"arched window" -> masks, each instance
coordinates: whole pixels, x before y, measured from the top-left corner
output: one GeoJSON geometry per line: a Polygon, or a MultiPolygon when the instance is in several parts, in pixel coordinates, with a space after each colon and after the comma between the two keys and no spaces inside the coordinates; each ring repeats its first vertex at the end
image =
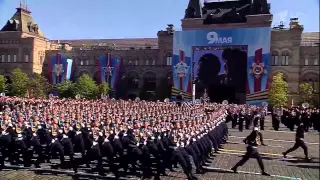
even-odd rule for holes
{"type": "Polygon", "coordinates": [[[132,64],[132,61],[130,60],[129,59],[128,63],[131,67],[132,64]]]}
{"type": "Polygon", "coordinates": [[[149,60],[146,60],[146,64],[148,67],[149,63],[149,60]]]}
{"type": "Polygon", "coordinates": [[[319,64],[319,62],[318,58],[316,58],[315,57],[314,62],[313,64],[316,66],[320,65],[319,64]]]}
{"type": "Polygon", "coordinates": [[[147,72],[143,77],[143,82],[144,88],[148,91],[155,91],[156,89],[156,74],[152,72],[147,72]]]}
{"type": "Polygon", "coordinates": [[[80,65],[82,66],[84,64],[83,60],[80,60],[80,65]]]}
{"type": "Polygon", "coordinates": [[[138,64],[139,64],[137,59],[135,62],[136,67],[138,64]]]}
{"type": "Polygon", "coordinates": [[[306,58],[304,61],[304,65],[307,66],[309,65],[309,60],[306,58]]]}
{"type": "Polygon", "coordinates": [[[138,73],[134,72],[130,72],[128,75],[127,81],[128,83],[128,88],[131,89],[138,89],[139,85],[139,77],[138,73]]]}
{"type": "Polygon", "coordinates": [[[166,65],[171,66],[172,64],[172,55],[167,55],[166,58],[166,65]]]}
{"type": "Polygon", "coordinates": [[[284,66],[288,66],[289,64],[289,54],[286,50],[285,52],[282,52],[281,57],[281,65],[284,66]]]}
{"type": "Polygon", "coordinates": [[[155,60],[152,60],[152,64],[154,67],[155,63],[155,60]]]}
{"type": "Polygon", "coordinates": [[[273,52],[272,54],[271,61],[271,65],[276,66],[280,65],[279,64],[278,60],[279,62],[279,56],[278,52],[273,52]]]}

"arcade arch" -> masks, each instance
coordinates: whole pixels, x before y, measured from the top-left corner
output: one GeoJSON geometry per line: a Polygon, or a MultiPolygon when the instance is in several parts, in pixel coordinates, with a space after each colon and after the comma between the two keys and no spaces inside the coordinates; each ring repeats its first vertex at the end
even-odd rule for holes
{"type": "Polygon", "coordinates": [[[155,91],[156,89],[157,84],[156,81],[156,73],[149,71],[143,74],[143,87],[144,87],[146,91],[155,91]]]}

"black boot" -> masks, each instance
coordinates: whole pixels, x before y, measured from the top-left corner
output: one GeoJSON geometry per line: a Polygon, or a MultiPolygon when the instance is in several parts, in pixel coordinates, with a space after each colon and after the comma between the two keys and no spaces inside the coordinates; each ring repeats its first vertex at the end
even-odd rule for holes
{"type": "Polygon", "coordinates": [[[232,168],[230,169],[235,173],[237,173],[237,167],[235,166],[232,168]]]}

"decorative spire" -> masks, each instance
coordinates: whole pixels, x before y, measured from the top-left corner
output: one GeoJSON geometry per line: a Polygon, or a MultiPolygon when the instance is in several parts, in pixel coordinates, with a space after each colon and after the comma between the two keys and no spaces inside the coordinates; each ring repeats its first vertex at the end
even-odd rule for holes
{"type": "Polygon", "coordinates": [[[185,19],[192,18],[201,18],[202,16],[202,7],[201,0],[189,0],[189,3],[185,13],[185,17],[184,17],[185,19]]]}

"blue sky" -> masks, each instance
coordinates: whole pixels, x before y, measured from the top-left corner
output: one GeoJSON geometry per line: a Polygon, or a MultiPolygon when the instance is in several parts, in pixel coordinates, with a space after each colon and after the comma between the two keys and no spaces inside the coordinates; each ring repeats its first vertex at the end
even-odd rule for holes
{"type": "MultiPolygon", "coordinates": [[[[28,9],[32,11],[32,15],[48,39],[80,39],[97,38],[101,39],[108,38],[127,38],[150,37],[156,37],[159,30],[164,30],[168,24],[174,24],[177,30],[180,28],[183,16],[189,0],[21,0],[27,1],[28,9]]],[[[301,24],[303,24],[306,32],[312,32],[319,31],[319,0],[269,0],[271,3],[271,10],[274,15],[273,25],[278,25],[282,20],[287,25],[291,17],[299,17],[301,24]]],[[[6,22],[15,13],[15,8],[19,6],[20,0],[0,0],[0,26],[2,27],[6,22]]]]}

